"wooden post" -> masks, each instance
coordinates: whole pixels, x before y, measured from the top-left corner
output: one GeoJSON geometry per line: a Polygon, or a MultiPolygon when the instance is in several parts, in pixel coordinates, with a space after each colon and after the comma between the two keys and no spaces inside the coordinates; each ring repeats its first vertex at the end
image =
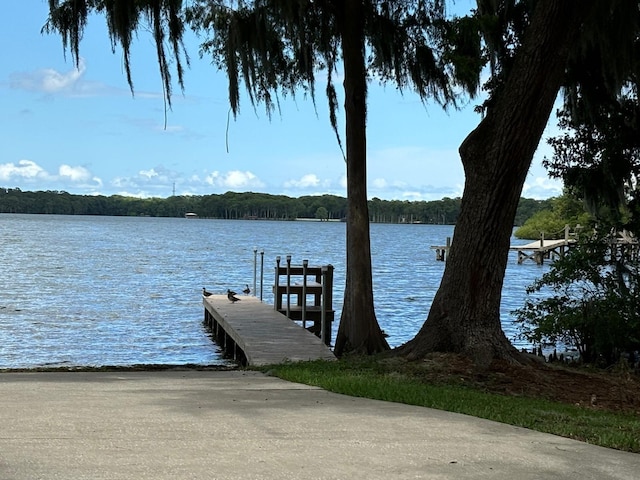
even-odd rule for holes
{"type": "MultiPolygon", "coordinates": [[[[263,301],[263,297],[264,269],[264,250],[261,250],[260,254],[261,256],[260,278],[260,301],[263,301]]],[[[254,297],[255,295],[255,289],[254,291],[254,297]]]]}
{"type": "Polygon", "coordinates": [[[255,295],[257,284],[257,247],[254,247],[254,265],[253,284],[253,293],[255,297],[255,295]]]}
{"type": "Polygon", "coordinates": [[[536,264],[541,265],[543,265],[544,261],[544,255],[543,251],[539,250],[534,253],[534,258],[536,262],[536,264]]]}
{"type": "Polygon", "coordinates": [[[302,324],[303,328],[306,328],[306,299],[307,295],[306,291],[307,285],[307,274],[308,260],[304,259],[303,262],[303,276],[302,295],[301,312],[301,316],[302,324]]]}
{"type": "Polygon", "coordinates": [[[332,333],[332,322],[327,320],[326,316],[327,312],[333,310],[332,304],[333,280],[333,265],[330,264],[322,267],[322,303],[321,310],[322,308],[321,317],[321,340],[328,346],[330,345],[332,333]]]}
{"type": "Polygon", "coordinates": [[[281,307],[281,297],[279,293],[279,273],[281,257],[277,255],[276,260],[274,291],[274,309],[277,310],[281,307]]]}
{"type": "Polygon", "coordinates": [[[321,302],[321,330],[320,335],[322,343],[328,344],[326,337],[326,301],[327,279],[326,277],[327,267],[323,265],[321,269],[322,273],[321,282],[322,287],[321,302]]]}
{"type": "Polygon", "coordinates": [[[286,272],[287,283],[286,284],[286,295],[287,299],[286,306],[286,316],[291,319],[290,312],[290,293],[291,275],[290,271],[291,265],[291,255],[287,255],[286,258],[287,263],[286,272]]]}

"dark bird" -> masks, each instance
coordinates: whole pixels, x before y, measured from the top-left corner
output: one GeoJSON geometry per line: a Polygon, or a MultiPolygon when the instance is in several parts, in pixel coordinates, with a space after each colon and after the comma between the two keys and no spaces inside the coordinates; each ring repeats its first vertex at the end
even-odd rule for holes
{"type": "Polygon", "coordinates": [[[237,302],[235,301],[240,301],[240,299],[235,296],[237,294],[229,289],[228,288],[227,295],[228,299],[233,303],[237,302]]]}
{"type": "Polygon", "coordinates": [[[212,294],[212,293],[207,291],[205,287],[203,287],[202,292],[203,296],[206,297],[211,296],[212,294]]]}
{"type": "Polygon", "coordinates": [[[243,291],[243,292],[245,295],[249,295],[251,293],[251,289],[249,288],[248,284],[246,284],[246,288],[243,291]]]}

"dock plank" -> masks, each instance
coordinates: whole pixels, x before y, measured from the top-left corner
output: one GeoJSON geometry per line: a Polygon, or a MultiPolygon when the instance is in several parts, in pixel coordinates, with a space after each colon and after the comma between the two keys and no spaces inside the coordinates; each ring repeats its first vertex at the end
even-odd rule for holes
{"type": "Polygon", "coordinates": [[[555,248],[559,246],[570,245],[576,242],[572,239],[568,240],[563,239],[555,240],[546,240],[546,239],[542,241],[538,240],[527,244],[511,246],[510,247],[511,250],[540,250],[551,249],[555,248]]]}
{"type": "Polygon", "coordinates": [[[239,302],[233,303],[228,300],[226,295],[213,295],[203,298],[203,303],[207,312],[242,351],[248,365],[255,366],[275,364],[291,361],[303,361],[320,359],[329,360],[336,360],[332,351],[320,339],[285,316],[275,311],[272,305],[266,304],[251,296],[241,297],[239,302]]]}

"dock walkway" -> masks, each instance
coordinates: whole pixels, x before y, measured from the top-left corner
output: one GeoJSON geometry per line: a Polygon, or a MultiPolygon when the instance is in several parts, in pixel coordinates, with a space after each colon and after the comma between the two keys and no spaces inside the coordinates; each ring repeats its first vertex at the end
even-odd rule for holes
{"type": "Polygon", "coordinates": [[[330,349],[316,336],[282,314],[274,310],[273,306],[263,303],[254,296],[242,296],[239,302],[233,303],[228,300],[226,295],[211,295],[202,299],[205,309],[205,323],[211,330],[215,339],[228,356],[245,365],[256,366],[275,364],[287,361],[303,361],[320,359],[335,360],[336,358],[330,349]]]}
{"type": "Polygon", "coordinates": [[[577,242],[572,238],[564,238],[566,239],[552,240],[541,239],[524,245],[511,246],[510,249],[518,252],[518,264],[522,264],[526,260],[533,260],[539,265],[543,264],[545,259],[553,259],[562,257],[569,248],[577,242]]]}

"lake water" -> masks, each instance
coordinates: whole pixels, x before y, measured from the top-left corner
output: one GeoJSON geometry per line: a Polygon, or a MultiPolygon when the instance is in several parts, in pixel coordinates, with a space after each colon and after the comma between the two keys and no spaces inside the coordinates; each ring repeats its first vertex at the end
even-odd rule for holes
{"type": "MultiPolygon", "coordinates": [[[[203,326],[202,287],[220,294],[230,288],[240,292],[247,283],[253,288],[255,257],[258,291],[260,287],[260,252],[264,251],[263,300],[272,305],[275,257],[292,255],[292,264],[301,264],[304,258],[312,265],[334,265],[334,307],[338,318],[342,306],[345,272],[345,224],[336,222],[288,222],[109,217],[0,214],[0,255],[2,270],[0,297],[0,368],[30,368],[42,366],[84,366],[154,364],[226,364],[218,347],[211,340],[203,326]]],[[[377,318],[393,347],[410,340],[423,324],[442,275],[445,263],[436,261],[430,245],[442,245],[453,232],[453,226],[371,224],[374,294],[377,318]]],[[[506,275],[502,307],[503,328],[510,339],[516,334],[509,312],[523,305],[526,286],[543,273],[544,268],[531,263],[518,265],[512,252],[506,275]]]]}

